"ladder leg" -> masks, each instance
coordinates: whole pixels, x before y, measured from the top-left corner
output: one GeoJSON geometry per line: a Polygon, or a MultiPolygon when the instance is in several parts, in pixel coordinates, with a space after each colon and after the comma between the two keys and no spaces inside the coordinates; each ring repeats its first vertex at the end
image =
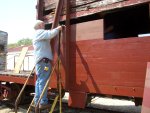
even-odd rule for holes
{"type": "Polygon", "coordinates": [[[27,113],[30,113],[31,109],[32,104],[33,106],[35,95],[27,111],[27,113]]]}
{"type": "Polygon", "coordinates": [[[35,113],[40,113],[40,111],[39,107],[35,107],[35,113]]]}
{"type": "Polygon", "coordinates": [[[56,96],[51,108],[51,109],[49,113],[53,113],[54,109],[59,98],[59,96],[56,96]]]}
{"type": "Polygon", "coordinates": [[[34,66],[30,73],[23,86],[15,102],[15,113],[17,113],[17,112],[19,101],[26,86],[30,77],[32,74],[35,68],[35,66],[34,66]]]}
{"type": "Polygon", "coordinates": [[[58,70],[57,83],[58,92],[59,98],[59,113],[60,113],[61,109],[60,104],[61,106],[60,100],[61,96],[60,98],[61,94],[60,93],[60,60],[58,60],[58,70]]]}
{"type": "MultiPolygon", "coordinates": [[[[60,91],[60,94],[59,94],[59,111],[60,111],[60,113],[62,113],[62,97],[61,97],[61,91],[60,91]]],[[[61,90],[61,89],[60,89],[61,90]]]]}

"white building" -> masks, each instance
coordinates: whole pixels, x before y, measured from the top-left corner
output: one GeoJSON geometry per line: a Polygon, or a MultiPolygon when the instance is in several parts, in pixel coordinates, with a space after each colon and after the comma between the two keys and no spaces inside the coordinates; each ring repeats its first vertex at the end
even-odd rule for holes
{"type": "Polygon", "coordinates": [[[7,70],[14,70],[15,65],[21,52],[23,47],[28,47],[28,51],[25,57],[24,61],[22,65],[21,70],[25,71],[32,70],[32,69],[34,66],[33,50],[33,46],[31,45],[29,46],[21,46],[16,48],[12,48],[8,49],[7,58],[7,70]]]}

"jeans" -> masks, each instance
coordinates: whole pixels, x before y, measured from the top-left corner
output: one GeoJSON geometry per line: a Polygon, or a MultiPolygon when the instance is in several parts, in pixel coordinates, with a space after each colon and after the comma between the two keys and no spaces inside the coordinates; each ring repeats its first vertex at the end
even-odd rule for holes
{"type": "MultiPolygon", "coordinates": [[[[50,75],[51,69],[51,65],[48,61],[48,63],[46,63],[42,61],[41,61],[37,63],[35,69],[36,70],[36,74],[37,78],[35,86],[35,98],[34,101],[36,105],[38,101],[42,92],[47,81],[50,75]],[[44,70],[45,67],[48,67],[48,70],[44,70]]],[[[40,102],[40,104],[47,104],[48,103],[47,92],[48,87],[47,87],[45,92],[40,102]]]]}

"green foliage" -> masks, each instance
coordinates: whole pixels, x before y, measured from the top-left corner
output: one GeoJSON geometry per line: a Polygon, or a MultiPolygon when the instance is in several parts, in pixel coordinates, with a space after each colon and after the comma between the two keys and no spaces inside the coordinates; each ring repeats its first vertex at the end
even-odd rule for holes
{"type": "Polygon", "coordinates": [[[26,38],[27,39],[22,39],[20,40],[16,43],[8,44],[8,48],[12,48],[17,47],[24,45],[31,45],[32,43],[32,39],[26,38]]]}
{"type": "Polygon", "coordinates": [[[31,45],[32,44],[32,40],[28,38],[26,39],[22,39],[17,42],[18,47],[19,46],[24,45],[31,45]]]}
{"type": "Polygon", "coordinates": [[[8,48],[12,48],[17,47],[17,44],[15,43],[11,44],[8,44],[8,48]]]}

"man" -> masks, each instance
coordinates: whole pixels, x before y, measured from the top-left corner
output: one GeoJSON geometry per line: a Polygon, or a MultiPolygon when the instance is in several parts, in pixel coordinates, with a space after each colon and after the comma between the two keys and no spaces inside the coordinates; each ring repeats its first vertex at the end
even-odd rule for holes
{"type": "MultiPolygon", "coordinates": [[[[37,78],[35,86],[35,97],[34,101],[35,105],[36,105],[43,90],[46,82],[48,79],[50,74],[51,68],[52,67],[50,62],[53,58],[52,52],[50,44],[50,40],[56,36],[62,28],[63,27],[59,26],[57,28],[50,30],[44,30],[44,28],[45,26],[43,21],[39,20],[38,19],[34,27],[35,31],[35,35],[33,37],[33,45],[34,49],[35,65],[35,69],[37,78]]],[[[42,99],[41,99],[39,107],[41,107],[41,108],[48,105],[47,92],[47,88],[44,94],[42,99]]]]}

